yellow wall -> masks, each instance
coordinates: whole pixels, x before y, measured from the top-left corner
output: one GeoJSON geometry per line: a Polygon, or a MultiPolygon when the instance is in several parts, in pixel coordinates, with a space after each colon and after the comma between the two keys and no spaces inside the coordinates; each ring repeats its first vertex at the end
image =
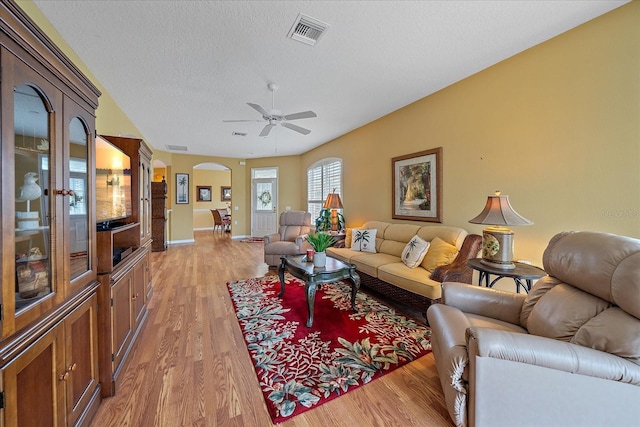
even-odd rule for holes
{"type": "Polygon", "coordinates": [[[614,11],[511,58],[303,155],[302,170],[321,158],[335,156],[343,158],[346,175],[343,192],[344,213],[348,227],[358,225],[369,219],[391,220],[391,158],[435,147],[443,147],[443,224],[463,227],[480,234],[483,227],[467,223],[483,209],[488,194],[498,189],[509,196],[514,209],[535,224],[531,226],[515,227],[515,257],[539,264],[548,241],[555,233],[565,230],[593,230],[640,237],[640,25],[640,2],[633,2],[614,11]]]}
{"type": "Polygon", "coordinates": [[[246,226],[249,220],[247,204],[244,195],[250,184],[246,179],[245,166],[240,164],[244,160],[222,157],[186,155],[156,150],[153,155],[154,160],[158,160],[167,165],[168,203],[170,210],[170,221],[169,238],[170,242],[189,242],[194,240],[193,229],[213,227],[210,211],[206,214],[199,210],[214,207],[224,207],[227,205],[220,201],[220,185],[232,186],[232,236],[242,236],[247,235],[246,226]],[[188,204],[175,204],[175,173],[189,173],[190,199],[188,204]],[[215,163],[227,167],[230,171],[220,173],[226,174],[226,179],[219,177],[215,178],[206,174],[212,171],[192,169],[196,166],[205,163],[215,163]],[[211,185],[213,202],[209,203],[198,202],[195,193],[197,185],[211,185]]]}
{"type": "Polygon", "coordinates": [[[229,171],[211,170],[194,169],[192,181],[193,183],[191,191],[193,200],[193,225],[194,229],[205,229],[213,227],[213,217],[210,210],[212,209],[227,208],[227,206],[231,206],[231,202],[227,202],[221,201],[221,186],[231,186],[231,175],[229,171]],[[197,201],[197,186],[207,186],[211,187],[212,200],[209,202],[197,201]]]}
{"type": "MultiPolygon", "coordinates": [[[[231,169],[234,212],[234,236],[250,234],[250,167],[278,166],[280,175],[280,208],[304,209],[306,205],[306,169],[316,161],[326,157],[342,157],[345,170],[343,194],[344,212],[348,226],[359,225],[369,219],[391,220],[391,158],[436,147],[443,147],[443,223],[462,227],[479,234],[483,227],[467,223],[483,208],[487,195],[498,189],[509,196],[514,207],[520,214],[534,222],[532,226],[516,227],[516,257],[539,264],[549,238],[561,230],[595,230],[640,237],[640,29],[640,2],[632,2],[577,28],[517,55],[391,114],[300,156],[246,160],[246,167],[238,164],[245,160],[173,154],[154,150],[154,158],[162,159],[167,165],[169,188],[176,172],[193,174],[193,165],[209,161],[223,164],[231,169]]],[[[97,131],[109,134],[131,134],[143,137],[30,1],[19,4],[103,92],[97,114],[97,131]]],[[[193,235],[193,205],[176,205],[171,203],[173,223],[170,240],[190,240],[193,235]]]]}
{"type": "MultiPolygon", "coordinates": [[[[280,157],[247,160],[247,182],[251,185],[251,168],[261,168],[274,167],[278,168],[279,177],[278,182],[278,207],[280,211],[284,211],[287,206],[294,210],[306,210],[306,186],[306,171],[301,171],[301,160],[300,156],[284,156],[280,157]]],[[[246,200],[247,206],[251,206],[251,194],[250,188],[247,189],[246,200]]],[[[250,224],[247,230],[250,231],[250,224]]]]}

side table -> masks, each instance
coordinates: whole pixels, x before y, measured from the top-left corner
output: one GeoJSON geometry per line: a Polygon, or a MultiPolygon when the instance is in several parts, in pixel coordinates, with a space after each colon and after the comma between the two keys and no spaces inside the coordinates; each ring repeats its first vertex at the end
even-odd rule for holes
{"type": "Polygon", "coordinates": [[[492,288],[499,279],[506,278],[512,278],[516,285],[516,290],[519,294],[521,285],[528,294],[533,284],[533,281],[547,275],[543,269],[527,264],[515,262],[515,269],[502,269],[490,266],[483,263],[481,258],[467,260],[467,265],[471,268],[479,272],[479,285],[482,286],[483,279],[485,283],[485,287],[492,288]],[[489,275],[493,275],[497,276],[494,280],[490,281],[489,275]]]}

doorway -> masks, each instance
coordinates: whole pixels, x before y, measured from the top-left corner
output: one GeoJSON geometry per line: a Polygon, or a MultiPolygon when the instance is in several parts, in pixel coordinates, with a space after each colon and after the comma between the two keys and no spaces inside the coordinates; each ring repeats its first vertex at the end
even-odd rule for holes
{"type": "Polygon", "coordinates": [[[260,237],[278,232],[277,231],[278,209],[278,196],[277,192],[278,184],[278,168],[252,168],[251,197],[251,235],[254,237],[260,237]]]}

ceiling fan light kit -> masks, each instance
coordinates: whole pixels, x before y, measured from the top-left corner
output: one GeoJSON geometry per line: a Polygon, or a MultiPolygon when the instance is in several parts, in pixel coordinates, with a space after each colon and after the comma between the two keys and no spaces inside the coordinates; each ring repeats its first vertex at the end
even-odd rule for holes
{"type": "Polygon", "coordinates": [[[280,110],[275,109],[275,93],[278,89],[278,85],[275,83],[269,83],[267,86],[272,94],[272,108],[268,111],[258,104],[250,103],[246,103],[252,108],[262,115],[262,120],[223,120],[223,122],[243,122],[266,121],[267,123],[259,135],[261,137],[266,137],[275,126],[279,124],[284,127],[304,135],[308,135],[311,131],[308,129],[288,122],[290,121],[317,117],[316,113],[312,111],[306,111],[284,115],[280,110]]]}

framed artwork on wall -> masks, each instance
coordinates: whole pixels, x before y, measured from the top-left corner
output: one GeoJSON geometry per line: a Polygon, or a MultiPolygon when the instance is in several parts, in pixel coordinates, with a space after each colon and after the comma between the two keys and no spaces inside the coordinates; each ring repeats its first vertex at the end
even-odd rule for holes
{"type": "Polygon", "coordinates": [[[442,147],[437,148],[392,158],[392,190],[393,205],[392,219],[398,219],[437,222],[442,223],[442,147]]]}
{"type": "Polygon", "coordinates": [[[197,186],[197,201],[202,202],[211,202],[212,200],[212,187],[210,186],[197,186]]]}
{"type": "Polygon", "coordinates": [[[189,204],[189,174],[183,173],[176,173],[176,204],[189,204]]]}
{"type": "Polygon", "coordinates": [[[221,201],[231,201],[231,187],[229,186],[221,186],[221,201]]]}

